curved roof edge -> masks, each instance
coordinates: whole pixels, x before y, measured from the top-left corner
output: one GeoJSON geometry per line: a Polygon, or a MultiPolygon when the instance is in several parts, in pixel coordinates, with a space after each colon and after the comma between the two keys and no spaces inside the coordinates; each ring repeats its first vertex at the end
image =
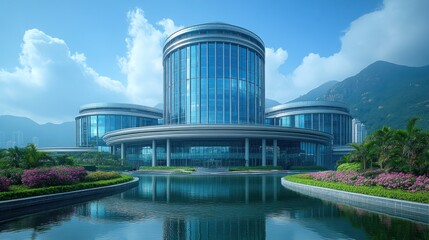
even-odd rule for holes
{"type": "Polygon", "coordinates": [[[97,110],[104,109],[116,109],[118,108],[123,109],[131,109],[143,111],[147,111],[157,113],[163,113],[163,110],[151,107],[140,105],[135,104],[117,103],[106,103],[101,102],[97,103],[93,103],[82,105],[79,110],[79,114],[85,111],[97,110]]]}
{"type": "Polygon", "coordinates": [[[250,36],[254,38],[258,41],[264,46],[265,46],[265,44],[261,38],[255,33],[245,28],[230,24],[221,22],[209,22],[207,23],[197,24],[185,27],[178,30],[169,35],[164,42],[164,44],[163,48],[171,41],[178,36],[185,33],[199,30],[212,29],[221,29],[230,30],[242,33],[250,36]]]}
{"type": "Polygon", "coordinates": [[[269,113],[281,110],[286,110],[295,108],[312,107],[337,107],[346,109],[348,113],[349,109],[348,106],[344,103],[340,102],[328,101],[303,101],[301,102],[292,102],[274,106],[275,107],[267,108],[265,111],[266,114],[269,113]]]}
{"type": "Polygon", "coordinates": [[[175,139],[182,139],[191,138],[195,139],[202,138],[240,138],[244,137],[251,138],[271,138],[297,140],[303,140],[322,143],[326,144],[330,144],[333,135],[327,133],[308,129],[273,126],[261,125],[158,125],[156,126],[149,126],[123,129],[114,131],[107,133],[103,136],[103,140],[109,145],[125,142],[131,142],[152,139],[164,139],[168,138],[175,139]]]}

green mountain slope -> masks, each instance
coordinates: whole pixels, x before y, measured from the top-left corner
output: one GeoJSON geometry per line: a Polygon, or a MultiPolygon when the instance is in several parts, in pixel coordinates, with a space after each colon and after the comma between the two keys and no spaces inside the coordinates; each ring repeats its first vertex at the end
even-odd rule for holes
{"type": "Polygon", "coordinates": [[[315,88],[307,93],[307,94],[301,96],[289,102],[293,102],[310,101],[323,100],[326,93],[329,90],[335,85],[340,82],[337,81],[329,81],[325,83],[316,88],[315,88]]]}
{"type": "Polygon", "coordinates": [[[381,61],[379,61],[370,65],[354,76],[346,79],[334,85],[321,96],[315,97],[311,100],[323,100],[345,102],[349,107],[352,115],[366,124],[367,129],[371,132],[385,125],[391,126],[393,128],[405,128],[407,120],[416,115],[422,119],[418,122],[418,126],[429,130],[429,66],[419,67],[411,67],[403,66],[381,61]]]}

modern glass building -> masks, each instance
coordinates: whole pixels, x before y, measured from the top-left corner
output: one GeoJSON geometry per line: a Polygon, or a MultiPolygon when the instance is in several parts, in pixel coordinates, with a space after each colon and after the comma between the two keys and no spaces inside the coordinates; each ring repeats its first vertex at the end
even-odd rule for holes
{"type": "Polygon", "coordinates": [[[81,106],[79,114],[75,119],[76,127],[76,146],[83,147],[102,147],[106,145],[102,138],[107,133],[115,130],[145,126],[157,125],[159,120],[162,119],[162,110],[133,104],[105,103],[94,103],[81,106]]]}
{"type": "Polygon", "coordinates": [[[318,101],[307,101],[305,102],[294,102],[280,105],[267,109],[266,114],[266,123],[278,126],[311,129],[328,133],[333,135],[333,146],[341,146],[352,142],[352,118],[346,105],[338,102],[318,101]]]}
{"type": "Polygon", "coordinates": [[[256,34],[240,27],[222,23],[207,23],[184,28],[174,33],[166,39],[163,55],[164,79],[164,125],[129,128],[106,133],[103,138],[112,151],[129,164],[137,166],[146,165],[221,167],[242,166],[267,166],[271,165],[284,167],[316,165],[328,167],[332,166],[330,158],[332,135],[325,132],[309,129],[264,125],[265,115],[265,76],[264,43],[256,34]]]}
{"type": "Polygon", "coordinates": [[[166,124],[261,124],[264,120],[265,91],[264,70],[265,50],[263,41],[255,34],[245,29],[227,24],[215,23],[210,23],[187,27],[176,32],[166,39],[163,55],[164,77],[164,119],[166,124]]]}

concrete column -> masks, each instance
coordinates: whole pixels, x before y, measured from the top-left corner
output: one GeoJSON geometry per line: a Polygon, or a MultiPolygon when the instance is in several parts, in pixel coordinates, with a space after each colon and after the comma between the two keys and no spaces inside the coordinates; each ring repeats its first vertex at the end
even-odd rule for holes
{"type": "Polygon", "coordinates": [[[156,166],[156,144],[155,140],[152,140],[152,167],[156,166]]]}
{"type": "Polygon", "coordinates": [[[261,148],[262,152],[262,166],[266,166],[266,139],[262,139],[262,150],[261,148]]]}
{"type": "Polygon", "coordinates": [[[121,160],[124,160],[125,156],[125,152],[124,143],[121,143],[121,160]]]}
{"type": "Polygon", "coordinates": [[[245,166],[248,167],[249,167],[249,139],[247,138],[245,138],[245,166]]]}
{"type": "Polygon", "coordinates": [[[166,142],[166,155],[167,153],[166,160],[166,165],[169,166],[170,166],[170,139],[167,139],[166,142]]]}
{"type": "Polygon", "coordinates": [[[278,148],[277,143],[277,139],[274,139],[273,142],[273,166],[277,166],[277,146],[278,148]]]}
{"type": "Polygon", "coordinates": [[[110,152],[113,156],[114,154],[114,148],[115,150],[114,145],[113,145],[111,146],[110,147],[110,152]]]}

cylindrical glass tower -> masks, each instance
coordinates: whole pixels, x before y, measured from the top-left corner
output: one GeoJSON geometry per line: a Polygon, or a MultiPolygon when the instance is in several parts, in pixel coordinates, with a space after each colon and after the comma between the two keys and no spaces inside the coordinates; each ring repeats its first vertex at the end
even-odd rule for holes
{"type": "Polygon", "coordinates": [[[263,41],[255,34],[243,28],[223,23],[210,23],[187,27],[176,32],[167,38],[163,52],[164,80],[164,124],[263,124],[264,120],[265,96],[265,75],[264,71],[265,57],[265,49],[263,41]]]}

